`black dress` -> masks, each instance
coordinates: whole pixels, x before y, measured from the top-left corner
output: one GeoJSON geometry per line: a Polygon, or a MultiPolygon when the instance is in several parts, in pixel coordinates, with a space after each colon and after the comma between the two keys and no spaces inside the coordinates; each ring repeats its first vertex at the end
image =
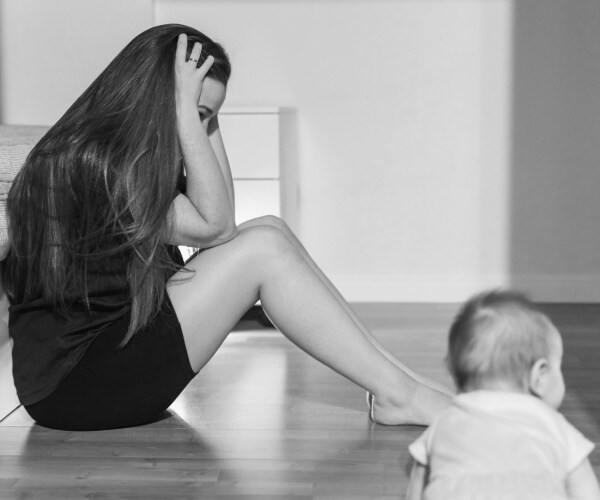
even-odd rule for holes
{"type": "MultiPolygon", "coordinates": [[[[13,373],[19,399],[33,419],[40,425],[64,430],[96,430],[139,425],[159,419],[195,375],[190,365],[180,324],[166,292],[161,308],[146,327],[135,334],[125,347],[119,347],[128,329],[130,317],[130,300],[122,272],[98,274],[90,277],[89,306],[75,303],[69,309],[67,314],[58,314],[41,299],[21,304],[11,304],[9,311],[9,333],[13,340],[13,373]]],[[[180,253],[174,246],[169,251],[177,264],[183,265],[180,253]]]]}

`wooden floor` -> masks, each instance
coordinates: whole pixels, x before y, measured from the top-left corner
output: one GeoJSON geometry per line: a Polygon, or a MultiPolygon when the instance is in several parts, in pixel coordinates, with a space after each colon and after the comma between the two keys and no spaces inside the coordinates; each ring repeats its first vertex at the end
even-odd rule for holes
{"type": "MultiPolygon", "coordinates": [[[[67,498],[200,498],[399,499],[407,486],[408,444],[424,430],[418,427],[382,427],[368,422],[363,391],[317,363],[272,330],[235,331],[210,363],[177,400],[163,420],[143,427],[101,432],[63,432],[35,426],[21,409],[0,422],[0,498],[67,498]]],[[[600,368],[600,306],[554,305],[546,307],[565,337],[564,367],[568,389],[562,410],[569,420],[596,443],[600,441],[600,368]]],[[[442,382],[450,382],[442,364],[447,326],[455,310],[454,306],[418,305],[356,305],[356,309],[379,338],[410,365],[442,382]]],[[[600,472],[600,451],[593,452],[592,464],[600,472]]]]}

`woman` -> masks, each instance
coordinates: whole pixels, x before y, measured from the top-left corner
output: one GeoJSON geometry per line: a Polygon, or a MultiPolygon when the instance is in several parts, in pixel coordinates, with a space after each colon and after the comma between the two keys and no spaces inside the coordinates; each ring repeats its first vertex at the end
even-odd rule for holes
{"type": "Polygon", "coordinates": [[[374,339],[285,225],[275,217],[260,218],[235,227],[232,179],[219,129],[218,112],[224,100],[231,66],[223,49],[197,30],[181,25],[155,26],[136,37],[111,63],[34,148],[12,186],[8,202],[13,247],[4,267],[4,281],[11,303],[9,332],[14,341],[13,354],[15,381],[21,402],[38,424],[61,429],[101,429],[138,425],[157,419],[214,354],[238,320],[258,299],[278,329],[305,351],[369,391],[372,418],[382,424],[427,423],[449,401],[447,390],[409,371],[374,339]],[[184,266],[176,245],[194,246],[202,250],[184,266]]]}

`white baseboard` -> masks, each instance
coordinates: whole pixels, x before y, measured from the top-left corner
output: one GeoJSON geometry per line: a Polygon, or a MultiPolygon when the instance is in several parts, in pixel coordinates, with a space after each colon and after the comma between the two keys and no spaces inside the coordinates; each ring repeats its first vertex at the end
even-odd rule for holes
{"type": "Polygon", "coordinates": [[[347,276],[335,275],[330,277],[345,298],[350,302],[392,302],[425,303],[457,303],[463,301],[476,292],[486,288],[492,288],[506,286],[506,281],[501,277],[478,278],[456,277],[429,277],[367,276],[347,276]]]}
{"type": "Polygon", "coordinates": [[[361,302],[458,303],[462,302],[474,294],[485,289],[510,287],[526,292],[536,301],[549,302],[600,302],[600,275],[523,276],[451,277],[412,277],[403,278],[396,276],[386,277],[335,275],[330,278],[349,302],[361,302]]]}

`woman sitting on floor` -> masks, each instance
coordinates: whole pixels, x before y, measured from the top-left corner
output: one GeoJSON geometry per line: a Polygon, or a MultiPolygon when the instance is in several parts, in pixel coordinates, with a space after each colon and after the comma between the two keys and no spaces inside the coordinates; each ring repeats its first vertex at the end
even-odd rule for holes
{"type": "Polygon", "coordinates": [[[197,30],[181,25],[163,25],[146,30],[129,43],[38,143],[12,185],[8,201],[12,246],[2,272],[11,305],[9,330],[12,338],[15,381],[21,403],[40,425],[62,429],[102,429],[138,425],[156,420],[211,358],[240,318],[258,299],[277,328],[303,350],[370,392],[371,417],[382,424],[428,424],[449,402],[448,390],[410,371],[379,344],[316,265],[284,222],[274,216],[256,219],[235,227],[232,179],[219,128],[218,113],[225,97],[231,67],[223,49],[197,30]],[[176,245],[194,246],[201,250],[184,265],[176,245]]]}

